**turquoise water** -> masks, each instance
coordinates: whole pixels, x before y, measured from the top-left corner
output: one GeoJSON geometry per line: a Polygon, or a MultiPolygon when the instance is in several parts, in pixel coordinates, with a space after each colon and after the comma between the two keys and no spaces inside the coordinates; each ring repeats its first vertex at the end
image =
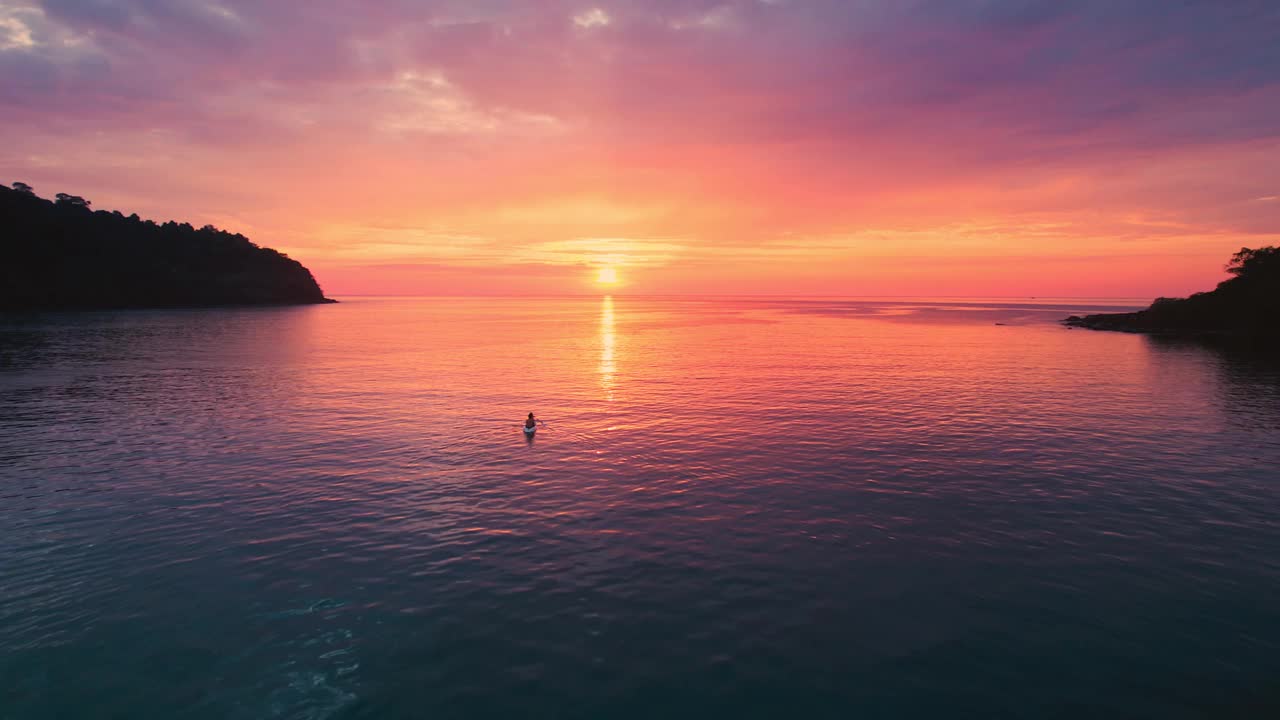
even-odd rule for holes
{"type": "Polygon", "coordinates": [[[1280,366],[1266,357],[1130,335],[1064,330],[1053,320],[1129,301],[640,299],[620,297],[549,300],[352,299],[333,307],[5,316],[0,328],[0,718],[833,717],[888,718],[1271,717],[1280,711],[1280,366]],[[528,441],[519,422],[532,409],[548,424],[528,441]]]}

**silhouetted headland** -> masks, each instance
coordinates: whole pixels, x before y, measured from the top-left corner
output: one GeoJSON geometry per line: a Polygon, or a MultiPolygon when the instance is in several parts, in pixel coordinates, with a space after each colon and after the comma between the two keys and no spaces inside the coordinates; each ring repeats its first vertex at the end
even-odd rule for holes
{"type": "Polygon", "coordinates": [[[13,183],[13,189],[0,187],[0,246],[4,260],[0,264],[0,310],[49,310],[305,304],[329,303],[307,267],[275,250],[257,246],[244,236],[226,232],[208,225],[197,230],[187,223],[166,222],[161,224],[116,212],[91,211],[89,200],[59,192],[56,202],[40,198],[24,183],[13,183]]]}
{"type": "Polygon", "coordinates": [[[1065,325],[1100,330],[1108,330],[1221,339],[1280,340],[1280,247],[1267,247],[1258,249],[1243,248],[1233,256],[1226,269],[1233,277],[1221,282],[1214,290],[1195,294],[1187,298],[1158,298],[1145,310],[1128,313],[1071,316],[1063,321],[1065,325]]]}

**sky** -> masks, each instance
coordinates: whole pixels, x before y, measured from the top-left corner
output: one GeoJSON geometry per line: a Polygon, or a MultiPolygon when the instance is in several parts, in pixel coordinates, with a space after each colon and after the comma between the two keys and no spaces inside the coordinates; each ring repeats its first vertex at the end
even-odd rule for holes
{"type": "Polygon", "coordinates": [[[225,228],[287,253],[311,268],[328,295],[417,295],[630,293],[1154,297],[1210,289],[1238,248],[1280,244],[1280,4],[1271,0],[584,0],[580,2],[479,0],[0,0],[0,182],[27,181],[44,198],[63,191],[89,198],[96,208],[225,228]]]}

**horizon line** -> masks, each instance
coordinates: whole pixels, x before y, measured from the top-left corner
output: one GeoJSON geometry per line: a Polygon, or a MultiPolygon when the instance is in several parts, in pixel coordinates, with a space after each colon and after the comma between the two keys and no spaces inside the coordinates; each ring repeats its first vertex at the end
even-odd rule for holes
{"type": "Polygon", "coordinates": [[[744,294],[733,293],[719,294],[695,293],[559,293],[507,294],[485,293],[457,294],[398,294],[376,293],[336,293],[325,297],[342,298],[437,298],[448,299],[471,298],[591,298],[614,297],[655,298],[803,298],[830,299],[996,299],[1005,300],[1022,299],[1045,300],[1151,300],[1146,296],[1062,295],[853,295],[770,293],[744,294]]]}

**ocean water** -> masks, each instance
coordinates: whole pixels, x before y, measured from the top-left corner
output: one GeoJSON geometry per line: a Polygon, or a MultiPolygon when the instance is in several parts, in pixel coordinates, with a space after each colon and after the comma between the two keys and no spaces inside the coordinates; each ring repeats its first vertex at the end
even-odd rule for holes
{"type": "Polygon", "coordinates": [[[1068,314],[1140,305],[1135,301],[660,299],[611,297],[568,299],[350,299],[339,306],[0,316],[0,718],[672,718],[676,717],[1005,718],[1204,718],[1280,716],[1280,366],[1271,357],[1130,335],[1062,329],[1054,321],[1068,314]],[[531,440],[519,428],[530,410],[547,422],[531,440]]]}

